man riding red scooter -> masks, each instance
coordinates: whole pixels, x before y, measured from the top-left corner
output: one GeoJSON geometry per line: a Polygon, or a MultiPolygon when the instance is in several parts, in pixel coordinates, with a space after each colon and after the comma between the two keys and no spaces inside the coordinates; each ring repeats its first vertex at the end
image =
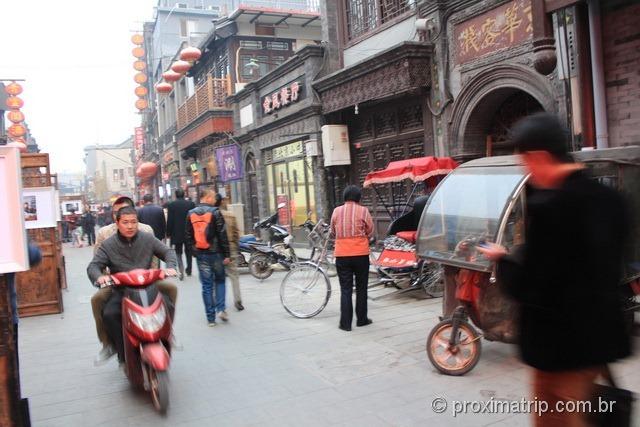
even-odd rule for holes
{"type": "Polygon", "coordinates": [[[124,364],[125,370],[131,383],[136,386],[142,386],[151,391],[154,405],[158,410],[164,412],[168,405],[168,394],[167,371],[170,363],[171,341],[171,326],[174,309],[169,299],[163,297],[156,285],[167,276],[176,276],[177,259],[173,251],[149,233],[138,233],[137,213],[134,208],[126,207],[119,210],[116,217],[118,233],[103,242],[86,270],[93,284],[101,287],[113,285],[114,291],[103,311],[104,322],[109,336],[117,350],[119,362],[124,364]],[[149,270],[154,255],[167,263],[167,270],[149,270]],[[107,268],[111,275],[102,274],[107,268]]]}

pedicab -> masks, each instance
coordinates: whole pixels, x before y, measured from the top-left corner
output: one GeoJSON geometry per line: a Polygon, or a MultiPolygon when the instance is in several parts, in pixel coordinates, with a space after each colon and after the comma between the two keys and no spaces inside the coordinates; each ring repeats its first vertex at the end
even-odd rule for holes
{"type": "Polygon", "coordinates": [[[391,287],[397,290],[368,298],[375,300],[416,290],[423,290],[428,297],[440,297],[442,293],[442,277],[439,265],[417,258],[415,249],[416,235],[419,221],[429,196],[425,195],[416,195],[422,193],[430,193],[440,180],[458,166],[457,162],[450,158],[437,158],[432,156],[391,162],[385,169],[367,174],[363,187],[373,189],[392,220],[383,243],[383,249],[379,256],[370,260],[379,278],[369,284],[369,289],[378,290],[391,287]],[[385,199],[379,187],[391,184],[390,198],[385,199]],[[411,181],[411,190],[408,197],[403,184],[407,180],[411,181]]]}
{"type": "MultiPolygon", "coordinates": [[[[441,182],[430,198],[424,210],[417,232],[417,254],[418,258],[443,265],[444,274],[443,315],[440,322],[431,330],[426,343],[428,359],[439,372],[449,375],[464,375],[477,365],[481,353],[481,338],[506,343],[516,343],[518,305],[502,293],[495,276],[494,265],[475,248],[485,242],[495,242],[509,249],[525,242],[526,198],[526,184],[528,176],[518,156],[501,156],[472,160],[458,167],[441,182]]],[[[640,146],[571,153],[577,161],[586,163],[594,178],[621,191],[627,198],[635,212],[640,212],[640,146]]],[[[632,236],[622,289],[626,312],[632,323],[634,314],[639,308],[637,297],[640,293],[640,217],[633,215],[632,236]]]]}

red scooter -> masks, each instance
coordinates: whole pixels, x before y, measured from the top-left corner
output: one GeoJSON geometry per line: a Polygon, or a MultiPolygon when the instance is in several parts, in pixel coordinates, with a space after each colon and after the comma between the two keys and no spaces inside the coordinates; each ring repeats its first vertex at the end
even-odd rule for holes
{"type": "Polygon", "coordinates": [[[128,378],[132,385],[150,391],[154,407],[161,413],[165,413],[169,404],[169,394],[168,373],[171,357],[171,347],[172,325],[171,316],[162,295],[154,284],[166,277],[164,270],[152,269],[148,270],[138,269],[127,272],[116,273],[111,276],[113,286],[125,288],[122,303],[122,322],[124,343],[125,369],[128,378]]]}

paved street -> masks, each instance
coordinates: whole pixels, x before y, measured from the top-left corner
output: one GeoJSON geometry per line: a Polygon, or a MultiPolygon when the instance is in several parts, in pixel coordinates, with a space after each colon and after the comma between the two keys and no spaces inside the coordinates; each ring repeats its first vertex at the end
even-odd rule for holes
{"type": "MultiPolygon", "coordinates": [[[[436,373],[427,360],[424,348],[427,335],[441,311],[441,299],[428,300],[404,296],[369,303],[373,325],[348,333],[338,330],[339,295],[336,291],[324,312],[312,319],[294,319],[281,308],[278,291],[283,272],[260,283],[245,273],[241,277],[246,311],[240,312],[230,309],[230,322],[210,329],[206,324],[197,275],[181,282],[175,331],[185,350],[174,353],[171,372],[171,407],[165,419],[155,412],[147,394],[133,392],[114,359],[102,367],[94,367],[92,362],[98,347],[89,301],[94,289],[89,285],[85,271],[92,249],[65,248],[69,289],[64,292],[65,312],[59,315],[22,319],[20,329],[20,355],[23,395],[29,398],[33,425],[38,426],[282,426],[432,426],[529,425],[529,416],[525,414],[469,414],[453,417],[450,409],[442,414],[435,414],[430,403],[437,397],[453,400],[523,399],[528,386],[527,368],[517,360],[514,346],[484,341],[482,357],[476,368],[464,377],[448,377],[436,373]]],[[[640,392],[640,358],[636,356],[615,367],[623,385],[640,392]]],[[[338,289],[334,278],[333,290],[338,289]]]]}

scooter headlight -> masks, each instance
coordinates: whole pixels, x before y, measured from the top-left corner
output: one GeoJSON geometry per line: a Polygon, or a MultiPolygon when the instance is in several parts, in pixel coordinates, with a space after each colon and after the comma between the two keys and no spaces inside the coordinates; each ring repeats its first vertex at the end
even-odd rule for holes
{"type": "Polygon", "coordinates": [[[159,309],[155,312],[151,314],[147,315],[141,314],[130,310],[128,314],[131,321],[140,329],[145,332],[149,333],[153,333],[157,332],[161,329],[164,324],[166,320],[166,310],[164,305],[161,305],[159,309]]]}

